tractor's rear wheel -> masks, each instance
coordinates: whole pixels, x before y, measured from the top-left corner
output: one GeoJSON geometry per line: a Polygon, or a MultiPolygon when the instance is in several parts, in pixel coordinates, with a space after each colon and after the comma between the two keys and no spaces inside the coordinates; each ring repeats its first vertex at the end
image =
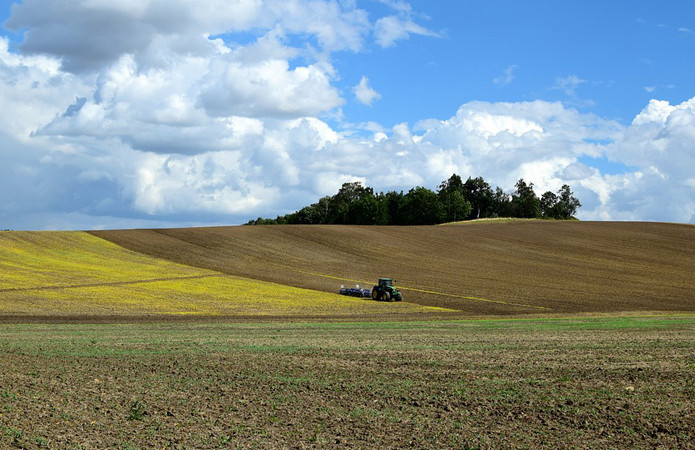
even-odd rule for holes
{"type": "Polygon", "coordinates": [[[391,296],[390,292],[386,291],[384,291],[384,292],[382,295],[382,300],[388,302],[392,301],[391,300],[391,296]]]}
{"type": "Polygon", "coordinates": [[[372,291],[372,296],[373,300],[378,300],[379,298],[379,294],[377,289],[375,288],[373,288],[372,291]]]}

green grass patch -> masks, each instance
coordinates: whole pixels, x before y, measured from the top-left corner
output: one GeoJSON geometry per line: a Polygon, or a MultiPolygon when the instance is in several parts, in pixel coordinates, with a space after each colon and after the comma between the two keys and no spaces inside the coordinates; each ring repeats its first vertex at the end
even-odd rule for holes
{"type": "Polygon", "coordinates": [[[0,447],[34,448],[41,439],[49,448],[119,447],[124,441],[141,448],[266,447],[312,441],[328,447],[398,448],[501,447],[687,447],[693,438],[695,317],[627,317],[366,323],[207,323],[68,325],[44,324],[7,325],[0,328],[0,447]]]}

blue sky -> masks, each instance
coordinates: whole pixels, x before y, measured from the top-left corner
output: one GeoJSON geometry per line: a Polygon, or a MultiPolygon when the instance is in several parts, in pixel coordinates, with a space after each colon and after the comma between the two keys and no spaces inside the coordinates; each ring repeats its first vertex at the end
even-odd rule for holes
{"type": "Polygon", "coordinates": [[[695,91],[695,58],[685,57],[695,51],[695,6],[686,1],[666,2],[640,1],[475,1],[444,0],[411,2],[423,25],[440,34],[440,38],[414,37],[393,47],[377,49],[356,55],[344,54],[336,56],[336,64],[347,80],[358,80],[362,73],[367,73],[372,84],[384,97],[367,112],[354,105],[344,111],[389,125],[403,121],[414,122],[425,117],[445,117],[467,101],[512,102],[535,100],[561,101],[573,107],[627,123],[654,97],[677,104],[690,99],[695,91]]]}
{"type": "Polygon", "coordinates": [[[519,177],[534,183],[538,195],[568,182],[583,204],[579,217],[585,220],[647,220],[695,222],[695,123],[695,9],[690,1],[586,1],[440,0],[436,1],[368,0],[165,1],[161,0],[28,0],[0,3],[0,100],[5,107],[0,114],[0,196],[0,229],[76,229],[234,224],[290,212],[336,191],[342,182],[359,180],[379,190],[402,190],[419,184],[433,189],[454,171],[464,177],[480,176],[510,192],[519,177]]]}

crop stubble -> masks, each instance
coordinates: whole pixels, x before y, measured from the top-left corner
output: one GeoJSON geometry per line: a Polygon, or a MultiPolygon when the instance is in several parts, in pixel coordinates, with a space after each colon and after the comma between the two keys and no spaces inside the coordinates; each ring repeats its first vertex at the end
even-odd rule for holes
{"type": "Polygon", "coordinates": [[[40,325],[11,325],[0,330],[0,446],[119,448],[332,447],[336,446],[380,448],[553,447],[571,448],[690,447],[695,437],[695,412],[692,399],[695,394],[695,321],[692,317],[542,320],[538,319],[411,323],[296,324],[40,325]]]}

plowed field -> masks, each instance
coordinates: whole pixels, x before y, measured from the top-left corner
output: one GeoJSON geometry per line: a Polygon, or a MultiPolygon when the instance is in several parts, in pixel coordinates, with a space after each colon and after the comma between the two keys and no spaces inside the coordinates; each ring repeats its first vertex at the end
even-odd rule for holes
{"type": "Polygon", "coordinates": [[[0,448],[693,448],[695,424],[695,244],[695,227],[689,225],[515,221],[428,227],[281,226],[53,233],[0,232],[0,448]],[[404,289],[405,302],[387,303],[336,295],[339,284],[372,284],[379,276],[393,276],[404,289]],[[466,319],[495,313],[499,317],[466,319]]]}
{"type": "Polygon", "coordinates": [[[194,316],[203,320],[213,317],[256,317],[272,315],[282,317],[313,316],[346,316],[368,318],[375,315],[379,317],[444,312],[440,309],[404,302],[393,305],[324,292],[240,277],[172,262],[130,251],[84,232],[2,232],[0,236],[0,322],[25,321],[31,316],[41,321],[106,320],[150,321],[194,316]]]}
{"type": "Polygon", "coordinates": [[[566,222],[541,221],[501,221],[468,223],[423,227],[317,226],[258,226],[148,230],[94,231],[95,235],[137,252],[183,264],[238,276],[334,293],[341,284],[373,284],[380,275],[394,278],[409,302],[459,310],[463,314],[526,314],[640,311],[694,311],[695,304],[695,227],[690,225],[651,223],[566,222]]]}

